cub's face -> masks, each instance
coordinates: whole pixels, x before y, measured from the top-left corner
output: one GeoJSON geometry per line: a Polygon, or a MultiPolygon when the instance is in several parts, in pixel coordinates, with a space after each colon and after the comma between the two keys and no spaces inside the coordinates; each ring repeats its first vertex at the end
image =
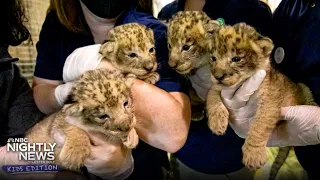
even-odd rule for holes
{"type": "Polygon", "coordinates": [[[104,60],[111,62],[112,65],[119,69],[124,73],[130,73],[134,74],[139,78],[148,77],[149,74],[157,70],[157,66],[156,53],[154,41],[154,35],[152,30],[141,24],[135,23],[129,23],[113,28],[108,34],[106,42],[101,46],[100,53],[104,56],[104,60]]]}
{"type": "Polygon", "coordinates": [[[168,38],[169,60],[169,65],[173,68],[180,74],[187,74],[203,65],[207,63],[209,58],[208,49],[208,35],[209,31],[213,29],[218,26],[218,22],[211,20],[204,12],[198,11],[186,11],[182,12],[179,12],[169,21],[168,26],[168,38]]]}
{"type": "Polygon", "coordinates": [[[243,23],[240,23],[233,26],[227,26],[223,27],[216,33],[214,35],[211,42],[211,58],[210,62],[211,66],[212,80],[216,86],[227,87],[235,86],[242,82],[253,75],[257,70],[266,68],[269,62],[269,57],[273,48],[272,40],[266,37],[261,36],[254,28],[243,23]]]}
{"type": "Polygon", "coordinates": [[[135,126],[135,118],[133,113],[132,100],[130,93],[130,88],[132,80],[123,78],[122,74],[115,71],[101,70],[87,71],[80,79],[75,82],[69,101],[70,104],[64,105],[64,110],[68,116],[78,117],[82,124],[91,130],[101,132],[107,135],[114,135],[118,136],[125,135],[135,126]]]}

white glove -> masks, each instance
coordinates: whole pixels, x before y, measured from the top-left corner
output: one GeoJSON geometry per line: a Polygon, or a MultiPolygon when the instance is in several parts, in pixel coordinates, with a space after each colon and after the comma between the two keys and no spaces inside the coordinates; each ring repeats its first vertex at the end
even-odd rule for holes
{"type": "Polygon", "coordinates": [[[93,70],[97,68],[103,57],[99,52],[101,45],[102,44],[94,44],[96,45],[91,45],[79,48],[75,50],[68,56],[64,65],[63,72],[63,80],[64,82],[68,82],[73,81],[79,77],[85,72],[89,70],[93,70]]]}
{"type": "Polygon", "coordinates": [[[231,88],[226,88],[221,91],[221,96],[224,103],[230,114],[230,119],[229,123],[232,128],[239,137],[245,138],[247,135],[251,121],[255,115],[258,105],[258,100],[256,97],[255,92],[259,87],[267,73],[263,70],[259,70],[251,77],[242,84],[240,88],[239,87],[231,88]]]}
{"type": "Polygon", "coordinates": [[[54,92],[56,100],[60,106],[63,106],[67,98],[71,91],[73,84],[72,82],[68,82],[64,84],[62,84],[56,87],[55,92],[54,92]]]}
{"type": "Polygon", "coordinates": [[[281,115],[283,120],[286,120],[286,123],[280,124],[276,129],[271,137],[268,142],[268,146],[280,146],[278,147],[287,146],[300,146],[313,145],[320,144],[320,107],[315,106],[303,105],[298,106],[293,106],[285,107],[281,108],[281,115]]]}
{"type": "Polygon", "coordinates": [[[199,98],[203,101],[206,101],[207,94],[212,84],[211,75],[210,65],[208,64],[204,66],[203,66],[196,70],[195,74],[189,77],[191,84],[199,98]]]}

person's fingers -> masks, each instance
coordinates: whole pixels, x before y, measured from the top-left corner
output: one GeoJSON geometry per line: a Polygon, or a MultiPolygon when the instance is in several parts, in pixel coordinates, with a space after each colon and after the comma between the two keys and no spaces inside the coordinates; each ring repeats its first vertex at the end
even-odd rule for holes
{"type": "Polygon", "coordinates": [[[233,101],[233,105],[231,106],[235,108],[237,107],[241,107],[245,105],[245,104],[249,99],[252,94],[258,89],[260,85],[263,81],[265,76],[266,76],[266,71],[264,70],[258,70],[255,74],[246,81],[243,84],[235,93],[232,99],[233,101]]]}
{"type": "Polygon", "coordinates": [[[310,121],[314,121],[319,120],[320,122],[320,108],[316,106],[304,105],[301,105],[297,106],[281,107],[281,116],[283,120],[288,120],[293,121],[297,119],[298,119],[301,121],[307,120],[310,121]]]}
{"type": "Polygon", "coordinates": [[[107,139],[105,135],[101,133],[92,131],[88,131],[87,134],[88,132],[89,138],[90,138],[93,145],[97,146],[102,145],[108,143],[107,139]]]}

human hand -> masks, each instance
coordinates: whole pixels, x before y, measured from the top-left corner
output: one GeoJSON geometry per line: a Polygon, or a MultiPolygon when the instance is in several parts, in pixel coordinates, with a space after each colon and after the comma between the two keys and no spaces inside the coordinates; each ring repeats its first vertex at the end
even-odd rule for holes
{"type": "MultiPolygon", "coordinates": [[[[112,143],[106,140],[106,136],[101,133],[93,132],[87,129],[82,125],[75,119],[70,117],[65,119],[66,121],[86,131],[88,134],[91,141],[91,153],[90,157],[85,160],[84,164],[89,172],[104,179],[120,180],[125,179],[130,176],[134,169],[133,158],[131,154],[131,151],[120,143],[112,143]]],[[[63,140],[58,137],[56,138],[59,142],[59,144],[63,144],[63,140]]]]}
{"type": "Polygon", "coordinates": [[[103,57],[99,52],[101,45],[102,44],[96,44],[92,45],[86,46],[79,48],[75,50],[68,56],[64,65],[63,72],[63,78],[64,82],[69,82],[73,81],[79,77],[85,72],[91,70],[93,70],[99,68],[103,68],[114,69],[114,68],[111,64],[106,61],[100,61],[104,58],[103,57]]]}
{"type": "Polygon", "coordinates": [[[222,100],[224,104],[228,110],[230,114],[230,119],[229,123],[232,128],[239,137],[245,138],[247,135],[251,121],[255,115],[256,111],[258,107],[258,100],[256,96],[255,92],[259,87],[263,80],[266,75],[265,70],[259,70],[251,77],[247,80],[241,85],[233,88],[226,88],[221,91],[222,100]]]}
{"type": "Polygon", "coordinates": [[[203,66],[196,70],[194,74],[189,77],[191,83],[197,95],[202,101],[206,101],[207,94],[212,84],[211,75],[210,65],[208,64],[204,66],[203,66]]]}
{"type": "Polygon", "coordinates": [[[67,82],[67,83],[59,85],[60,86],[57,86],[54,92],[56,100],[60,106],[63,106],[65,101],[66,101],[67,98],[71,91],[73,84],[72,82],[67,82]]]}
{"type": "Polygon", "coordinates": [[[287,146],[302,146],[320,144],[320,107],[304,105],[296,106],[282,107],[281,112],[282,119],[286,121],[278,125],[273,134],[270,138],[267,145],[270,146],[276,146],[280,147],[287,146]]]}

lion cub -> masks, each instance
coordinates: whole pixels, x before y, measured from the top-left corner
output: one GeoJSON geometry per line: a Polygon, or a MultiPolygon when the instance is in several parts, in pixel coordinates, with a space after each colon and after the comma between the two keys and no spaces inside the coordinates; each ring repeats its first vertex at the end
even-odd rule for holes
{"type": "Polygon", "coordinates": [[[160,79],[159,75],[156,71],[158,66],[157,65],[155,45],[154,36],[153,30],[141,24],[137,23],[129,23],[127,24],[121,25],[114,28],[109,31],[106,42],[101,45],[100,52],[104,57],[102,61],[106,61],[111,63],[115,68],[125,74],[129,77],[134,77],[143,80],[148,83],[154,84],[160,79]]]}
{"type": "Polygon", "coordinates": [[[63,135],[64,139],[64,144],[60,142],[60,146],[55,148],[55,163],[65,168],[72,170],[78,170],[83,164],[85,159],[89,157],[91,152],[91,147],[89,138],[86,132],[87,130],[103,133],[108,141],[122,143],[130,149],[136,147],[139,139],[134,128],[136,121],[133,111],[131,94],[130,93],[130,88],[133,82],[132,78],[126,78],[120,73],[116,71],[104,70],[93,70],[85,73],[78,79],[74,83],[69,99],[60,111],[51,115],[40,122],[27,132],[26,136],[30,142],[40,142],[53,143],[55,142],[59,145],[58,135],[63,135]],[[70,124],[64,119],[73,118],[81,124],[85,130],[79,128],[70,124]]]}
{"type": "Polygon", "coordinates": [[[254,74],[257,70],[262,69],[266,70],[266,76],[256,93],[259,99],[257,112],[249,129],[248,135],[242,148],[243,154],[243,161],[244,165],[251,169],[257,169],[263,166],[267,162],[266,145],[268,140],[274,129],[280,120],[281,107],[306,104],[315,105],[310,91],[304,84],[295,84],[288,78],[273,67],[270,62],[270,56],[274,46],[272,40],[266,37],[261,36],[254,28],[244,23],[240,23],[233,26],[224,26],[220,28],[213,35],[211,43],[211,68],[213,85],[208,94],[207,101],[207,110],[209,121],[209,128],[216,134],[221,135],[225,133],[228,125],[229,114],[221,99],[220,94],[221,89],[225,87],[234,87],[239,85],[254,74]]]}
{"type": "MultiPolygon", "coordinates": [[[[182,11],[177,13],[171,18],[167,24],[168,30],[167,34],[168,38],[169,59],[168,64],[177,71],[176,72],[187,77],[195,72],[194,71],[203,66],[208,65],[210,57],[209,52],[208,37],[207,35],[213,30],[215,30],[210,27],[219,25],[218,21],[211,20],[204,12],[200,11],[182,11]]],[[[199,120],[203,119],[204,115],[204,107],[205,103],[198,97],[194,89],[189,85],[189,93],[191,101],[192,107],[192,120],[199,120]]]]}

